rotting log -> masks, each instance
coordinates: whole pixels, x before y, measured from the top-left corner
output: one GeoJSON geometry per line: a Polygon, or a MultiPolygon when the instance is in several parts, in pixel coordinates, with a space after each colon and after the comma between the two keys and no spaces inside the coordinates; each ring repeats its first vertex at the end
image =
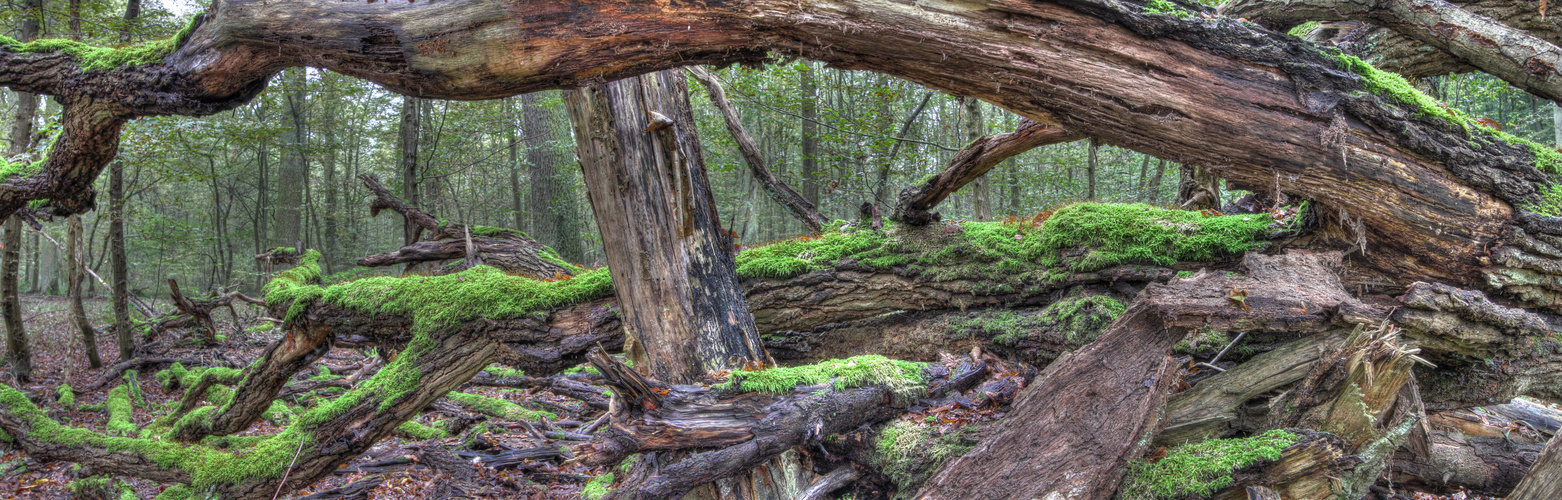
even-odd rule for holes
{"type": "Polygon", "coordinates": [[[438,270],[443,273],[454,272],[480,264],[489,265],[509,273],[548,279],[578,274],[581,269],[568,265],[550,249],[516,230],[454,223],[445,224],[432,215],[406,203],[380,184],[376,178],[368,174],[362,174],[358,178],[377,196],[370,206],[371,218],[386,209],[400,213],[416,230],[416,234],[427,239],[409,244],[393,252],[367,256],[356,261],[359,266],[376,267],[404,264],[409,268],[419,263],[463,259],[460,263],[438,270]]]}
{"type": "Polygon", "coordinates": [[[1145,451],[1151,437],[1163,427],[1163,410],[1179,369],[1169,356],[1173,346],[1195,329],[1209,325],[1216,329],[1251,330],[1323,329],[1371,315],[1373,310],[1348,297],[1335,281],[1314,282],[1316,277],[1331,276],[1340,255],[1293,252],[1274,257],[1250,253],[1243,259],[1247,276],[1203,273],[1146,288],[1123,315],[1093,343],[1053,363],[1018,397],[1010,413],[971,452],[946,464],[918,494],[919,498],[955,498],[976,488],[1035,499],[1060,494],[1078,498],[1106,498],[1116,490],[1122,468],[1145,451]],[[1316,307],[1303,312],[1292,307],[1297,296],[1321,305],[1332,299],[1335,307],[1316,307]],[[1248,290],[1241,302],[1231,299],[1230,291],[1248,290]],[[1112,415],[1111,419],[1092,418],[1087,415],[1112,415]]]}
{"type": "Polygon", "coordinates": [[[745,373],[735,372],[732,388],[707,389],[696,386],[671,386],[644,377],[597,351],[589,359],[602,374],[621,402],[610,415],[610,424],[589,443],[576,448],[577,461],[590,465],[613,465],[632,454],[699,449],[713,450],[688,456],[649,475],[633,476],[623,482],[608,498],[664,499],[680,497],[698,485],[743,473],[799,445],[815,445],[825,437],[898,416],[931,386],[949,379],[948,369],[915,365],[917,373],[905,373],[906,367],[885,358],[856,358],[838,363],[861,363],[870,372],[867,379],[823,376],[816,386],[766,387],[763,393],[746,388],[741,380],[745,373]]]}
{"type": "Polygon", "coordinates": [[[930,211],[946,198],[967,184],[980,178],[1004,160],[1038,147],[1076,140],[1082,137],[1058,127],[1023,118],[1016,130],[1002,134],[981,137],[957,151],[943,171],[921,184],[905,188],[898,197],[891,216],[891,220],[914,225],[926,225],[939,220],[939,214],[930,211]]]}
{"type": "Polygon", "coordinates": [[[1534,464],[1545,444],[1545,436],[1555,432],[1556,428],[1546,429],[1546,421],[1562,416],[1560,412],[1519,400],[1506,405],[1430,413],[1428,423],[1430,428],[1428,446],[1423,454],[1404,446],[1395,453],[1393,466],[1388,470],[1391,481],[1435,493],[1452,494],[1461,490],[1498,497],[1509,495],[1534,464]]]}
{"type": "Polygon", "coordinates": [[[1506,498],[1510,500],[1538,500],[1555,498],[1558,492],[1562,490],[1562,435],[1552,438],[1525,477],[1514,489],[1513,493],[1506,498]]]}

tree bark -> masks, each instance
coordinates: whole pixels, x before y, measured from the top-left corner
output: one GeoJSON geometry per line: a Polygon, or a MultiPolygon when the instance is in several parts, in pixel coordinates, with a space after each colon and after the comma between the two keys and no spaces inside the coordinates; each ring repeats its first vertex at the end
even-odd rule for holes
{"type": "Polygon", "coordinates": [[[305,247],[301,212],[304,202],[304,194],[309,175],[305,149],[308,143],[306,113],[306,78],[304,68],[284,72],[285,99],[289,127],[288,142],[279,174],[277,197],[275,207],[275,224],[271,242],[272,247],[305,247]]]}
{"type": "Polygon", "coordinates": [[[1506,498],[1509,500],[1541,500],[1555,497],[1562,488],[1562,437],[1553,437],[1536,462],[1523,479],[1514,489],[1513,493],[1506,498]]]}
{"type": "MultiPolygon", "coordinates": [[[[820,172],[818,164],[818,140],[817,136],[818,122],[818,92],[811,61],[801,61],[799,71],[799,86],[802,93],[799,99],[801,120],[800,126],[801,170],[799,175],[803,198],[813,205],[818,206],[820,202],[819,193],[820,172]]],[[[818,228],[812,230],[817,232],[818,228]]]]}
{"type": "MultiPolygon", "coordinates": [[[[402,101],[400,115],[400,125],[398,139],[398,147],[400,154],[400,171],[402,178],[402,197],[412,206],[418,206],[420,198],[418,161],[420,122],[420,99],[407,95],[402,101]]],[[[422,228],[408,217],[404,224],[404,245],[410,245],[418,241],[422,228]]]]}
{"type": "Polygon", "coordinates": [[[102,366],[97,347],[96,332],[86,314],[83,302],[83,283],[85,276],[85,264],[82,245],[83,233],[82,224],[78,215],[72,215],[67,220],[66,251],[68,259],[69,272],[68,287],[69,285],[70,321],[80,334],[89,363],[90,368],[96,369],[102,366]]]}
{"type": "MultiPolygon", "coordinates": [[[[21,381],[29,380],[31,369],[31,357],[19,298],[20,254],[22,243],[22,228],[20,216],[11,214],[17,210],[0,210],[0,216],[5,216],[3,249],[0,253],[0,314],[5,324],[6,340],[6,361],[14,375],[21,381]]],[[[9,134],[10,146],[6,156],[14,157],[28,153],[32,146],[33,123],[37,109],[37,96],[23,92],[17,92],[18,102],[9,134]]],[[[43,4],[42,0],[28,0],[24,5],[25,12],[18,23],[17,40],[27,41],[38,36],[43,4]]]]}
{"type": "Polygon", "coordinates": [[[688,101],[686,81],[680,72],[665,71],[570,92],[566,99],[577,136],[577,149],[608,260],[627,335],[634,340],[631,357],[655,379],[687,384],[703,374],[769,360],[738,288],[730,241],[719,226],[688,101]]]}
{"type": "Polygon", "coordinates": [[[555,213],[553,205],[556,198],[564,195],[558,187],[557,177],[561,174],[563,161],[555,143],[557,137],[551,112],[542,106],[542,96],[537,93],[531,93],[520,96],[523,110],[523,130],[526,147],[526,156],[529,164],[528,179],[530,190],[528,199],[531,218],[531,237],[544,245],[556,246],[560,241],[557,230],[559,215],[555,213]]]}

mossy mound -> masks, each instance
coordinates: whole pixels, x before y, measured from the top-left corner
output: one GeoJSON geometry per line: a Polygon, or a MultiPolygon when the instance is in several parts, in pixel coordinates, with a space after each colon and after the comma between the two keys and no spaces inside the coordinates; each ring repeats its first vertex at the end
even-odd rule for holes
{"type": "Polygon", "coordinates": [[[977,444],[977,426],[961,427],[946,431],[939,426],[923,422],[898,420],[883,426],[875,442],[873,460],[898,488],[894,498],[912,498],[924,482],[928,479],[949,459],[963,455],[977,444]]]}
{"type": "Polygon", "coordinates": [[[838,390],[882,384],[890,386],[896,393],[906,394],[923,389],[925,384],[924,363],[896,360],[877,355],[863,355],[850,358],[823,361],[817,364],[791,367],[777,367],[754,371],[739,370],[733,371],[728,381],[718,388],[730,390],[735,389],[748,392],[785,393],[800,385],[816,385],[828,383],[838,390]]]}
{"type": "Polygon", "coordinates": [[[1259,248],[1273,221],[1265,214],[1209,216],[1196,212],[1160,208],[1144,204],[1075,203],[1058,210],[1038,228],[1027,223],[975,222],[915,229],[893,225],[883,232],[860,230],[843,232],[835,227],[827,230],[820,236],[789,240],[744,251],[736,257],[739,277],[783,279],[830,268],[851,258],[856,266],[879,270],[897,270],[913,274],[929,273],[936,280],[968,279],[986,282],[987,286],[1023,286],[1025,282],[1059,281],[1072,272],[1088,272],[1124,264],[1171,265],[1181,261],[1203,261],[1259,248]]]}
{"type": "Polygon", "coordinates": [[[1233,483],[1232,471],[1253,465],[1261,460],[1277,460],[1284,449],[1298,442],[1301,437],[1285,430],[1275,429],[1250,438],[1213,439],[1198,443],[1181,445],[1171,448],[1165,458],[1152,463],[1140,459],[1132,463],[1120,487],[1118,500],[1165,500],[1185,498],[1190,496],[1207,497],[1233,483]]]}
{"type": "Polygon", "coordinates": [[[952,339],[959,339],[972,337],[989,338],[995,343],[1007,347],[1016,347],[1027,341],[1062,344],[1072,349],[1093,341],[1098,334],[1126,311],[1126,305],[1109,295],[1083,295],[1063,298],[1032,314],[1027,314],[1011,309],[993,309],[973,313],[948,321],[948,331],[952,339]]]}

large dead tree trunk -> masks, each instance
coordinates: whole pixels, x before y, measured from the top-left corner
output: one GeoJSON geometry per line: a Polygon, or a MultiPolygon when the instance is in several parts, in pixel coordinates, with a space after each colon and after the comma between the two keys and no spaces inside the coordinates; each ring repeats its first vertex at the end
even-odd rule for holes
{"type": "Polygon", "coordinates": [[[666,71],[569,92],[565,99],[578,136],[577,147],[589,195],[600,230],[627,335],[633,339],[630,356],[655,379],[678,383],[689,383],[704,374],[751,363],[770,363],[737,284],[730,239],[719,226],[688,99],[687,84],[681,72],[666,71]]]}

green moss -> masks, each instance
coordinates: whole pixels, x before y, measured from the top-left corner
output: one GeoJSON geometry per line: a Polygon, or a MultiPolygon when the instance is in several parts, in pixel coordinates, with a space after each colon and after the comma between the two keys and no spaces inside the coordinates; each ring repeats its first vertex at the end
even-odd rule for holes
{"type": "Polygon", "coordinates": [[[297,266],[275,276],[262,290],[268,305],[290,304],[283,321],[291,321],[308,308],[308,304],[324,296],[324,289],[319,286],[321,275],[319,261],[321,254],[314,250],[307,250],[299,257],[297,266]]]}
{"type": "Polygon", "coordinates": [[[1120,498],[1124,500],[1178,499],[1190,496],[1208,497],[1233,482],[1231,472],[1264,460],[1277,460],[1283,450],[1299,441],[1299,435],[1278,429],[1250,438],[1214,439],[1194,444],[1187,444],[1170,448],[1166,457],[1154,463],[1138,460],[1131,464],[1120,489],[1120,498]]]}
{"type": "Polygon", "coordinates": [[[1149,14],[1157,14],[1172,15],[1182,19],[1188,19],[1194,16],[1194,14],[1167,0],[1149,0],[1145,5],[1143,12],[1149,14]]]}
{"type": "Polygon", "coordinates": [[[757,371],[733,371],[729,380],[719,387],[730,390],[735,386],[741,391],[751,392],[784,393],[799,385],[814,385],[830,383],[838,390],[880,384],[888,385],[895,393],[906,394],[924,389],[925,380],[923,375],[924,363],[895,360],[878,355],[863,355],[845,359],[828,360],[812,365],[769,368],[757,371]]]}
{"type": "Polygon", "coordinates": [[[501,419],[513,421],[521,420],[528,421],[535,421],[545,417],[551,420],[558,419],[557,415],[547,411],[530,409],[503,399],[474,394],[459,392],[452,392],[446,395],[447,399],[465,408],[501,419]]]}
{"type": "Polygon", "coordinates": [[[1340,52],[1327,54],[1340,63],[1341,68],[1361,76],[1364,86],[1372,93],[1389,97],[1401,104],[1422,115],[1440,118],[1452,125],[1464,129],[1468,129],[1468,119],[1440,102],[1415,89],[1411,83],[1399,74],[1381,70],[1366,62],[1358,57],[1340,52]]]}
{"type": "Polygon", "coordinates": [[[66,409],[74,409],[75,405],[75,396],[72,388],[67,384],[62,384],[57,389],[56,393],[58,402],[66,409]]]}
{"type": "MultiPolygon", "coordinates": [[[[306,300],[301,307],[297,301],[290,308],[290,315],[307,307],[307,301],[317,300],[369,314],[399,314],[412,318],[414,331],[431,331],[480,318],[501,319],[521,317],[531,313],[612,295],[611,277],[606,268],[585,272],[568,280],[546,281],[509,275],[489,266],[479,266],[457,273],[440,276],[372,277],[321,288],[301,279],[318,275],[318,265],[311,261],[307,266],[312,271],[289,277],[280,275],[267,286],[267,301],[271,304],[280,304],[287,300],[306,300]]],[[[288,273],[307,267],[303,262],[288,273]]]]}
{"type": "Polygon", "coordinates": [[[952,337],[957,340],[974,336],[991,339],[998,344],[1013,347],[1023,340],[1041,335],[1054,334],[1059,336],[1071,346],[1076,347],[1094,340],[1097,334],[1125,311],[1126,306],[1114,298],[1105,295],[1068,296],[1033,314],[1026,314],[1010,309],[994,309],[981,311],[948,321],[948,330],[952,337]]]}
{"type": "Polygon", "coordinates": [[[1321,26],[1321,22],[1315,21],[1310,21],[1291,28],[1288,32],[1289,35],[1299,38],[1305,38],[1321,26]]]}
{"type": "Polygon", "coordinates": [[[444,430],[421,424],[415,421],[410,420],[397,427],[397,430],[417,440],[443,439],[450,436],[444,430]]]}
{"type": "Polygon", "coordinates": [[[598,500],[604,498],[615,489],[611,486],[615,479],[613,473],[607,473],[592,478],[582,490],[581,497],[585,500],[598,500]]]}
{"type": "Polygon", "coordinates": [[[154,500],[190,500],[196,497],[194,494],[187,486],[176,484],[166,489],[154,498],[154,500]]]}
{"type": "Polygon", "coordinates": [[[162,62],[163,58],[172,53],[185,42],[193,31],[200,16],[193,16],[180,31],[171,37],[119,48],[95,46],[72,40],[60,39],[42,39],[21,43],[9,37],[0,36],[0,44],[14,51],[26,53],[57,52],[69,55],[82,69],[104,71],[116,69],[121,67],[154,64],[162,62]]]}
{"type": "Polygon", "coordinates": [[[527,376],[523,370],[509,368],[504,366],[492,365],[493,366],[485,367],[483,371],[495,377],[502,378],[521,378],[527,376]]]}
{"type": "Polygon", "coordinates": [[[6,180],[15,177],[30,177],[37,174],[41,171],[46,158],[42,158],[32,161],[9,161],[0,157],[0,181],[6,180]]]}
{"type": "Polygon", "coordinates": [[[105,405],[109,414],[109,418],[106,427],[108,434],[122,436],[134,436],[138,434],[140,428],[133,421],[133,407],[130,395],[129,384],[123,383],[110,391],[105,405]]]}
{"type": "Polygon", "coordinates": [[[874,454],[872,459],[897,487],[895,498],[912,498],[920,487],[946,460],[963,455],[977,443],[976,434],[978,428],[974,426],[962,427],[944,433],[937,425],[922,422],[906,421],[897,421],[884,425],[875,441],[874,454]]]}

